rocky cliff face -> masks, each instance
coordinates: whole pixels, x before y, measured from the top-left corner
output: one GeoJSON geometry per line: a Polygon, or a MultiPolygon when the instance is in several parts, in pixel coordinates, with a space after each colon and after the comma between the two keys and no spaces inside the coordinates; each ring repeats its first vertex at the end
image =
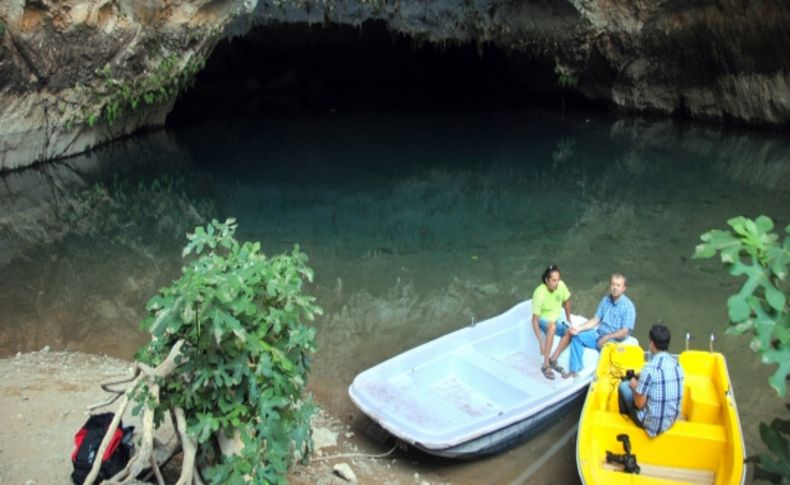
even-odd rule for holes
{"type": "Polygon", "coordinates": [[[790,4],[785,0],[562,0],[439,0],[428,2],[417,0],[177,0],[166,2],[151,0],[0,0],[0,171],[14,169],[45,160],[70,155],[144,127],[161,125],[179,91],[199,69],[218,41],[225,36],[245,34],[253,25],[290,23],[359,25],[368,20],[383,20],[391,31],[409,35],[418,42],[491,44],[554,65],[559,80],[589,98],[628,111],[684,114],[693,118],[754,124],[786,125],[790,119],[790,28],[790,4]]]}
{"type": "Polygon", "coordinates": [[[249,14],[252,5],[242,2],[222,2],[207,0],[161,2],[154,0],[1,0],[0,19],[3,25],[0,46],[0,171],[31,165],[36,162],[79,153],[99,143],[119,137],[143,127],[162,125],[178,91],[201,66],[205,58],[222,35],[223,27],[240,15],[249,14]]]}

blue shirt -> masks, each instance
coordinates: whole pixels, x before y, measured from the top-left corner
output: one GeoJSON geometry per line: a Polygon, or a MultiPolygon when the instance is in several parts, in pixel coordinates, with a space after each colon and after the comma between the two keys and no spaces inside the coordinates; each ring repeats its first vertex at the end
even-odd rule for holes
{"type": "Polygon", "coordinates": [[[663,351],[655,354],[643,368],[638,381],[636,392],[647,397],[646,405],[636,412],[648,435],[654,437],[670,428],[678,417],[683,393],[683,372],[676,359],[663,351]]]}
{"type": "Polygon", "coordinates": [[[595,314],[599,320],[599,324],[597,328],[598,335],[602,336],[613,333],[623,328],[628,328],[630,334],[634,328],[636,316],[636,312],[635,307],[631,300],[623,293],[616,301],[613,301],[610,295],[605,296],[601,301],[595,314]]]}

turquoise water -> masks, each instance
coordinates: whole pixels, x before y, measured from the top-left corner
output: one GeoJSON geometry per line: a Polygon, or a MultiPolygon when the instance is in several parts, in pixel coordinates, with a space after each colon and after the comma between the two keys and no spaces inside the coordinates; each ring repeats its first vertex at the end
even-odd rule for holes
{"type": "MultiPolygon", "coordinates": [[[[240,238],[260,240],[268,254],[288,250],[297,242],[309,256],[317,278],[311,289],[323,307],[312,386],[320,403],[341,416],[356,413],[345,392],[356,373],[401,351],[459,327],[498,314],[531,294],[545,265],[557,262],[571,291],[574,314],[590,315],[606,291],[608,275],[615,270],[628,275],[628,292],[638,309],[636,337],[646,343],[649,325],[660,319],[674,331],[672,350],[681,350],[681,334],[692,333],[691,346],[707,347],[709,334],[716,333],[716,346],[727,355],[750,450],[759,446],[756,423],[782,413],[782,402],[767,388],[768,371],[748,348],[748,339],[726,336],[726,298],[740,286],[714,262],[689,259],[703,231],[724,227],[731,216],[767,214],[782,228],[790,223],[790,140],[785,134],[739,130],[662,120],[620,119],[591,114],[511,113],[330,113],[210,120],[126,139],[82,156],[6,176],[0,189],[0,309],[0,355],[42,348],[85,350],[128,358],[147,338],[136,329],[145,301],[178,274],[183,234],[206,217],[237,217],[240,238]]],[[[518,475],[525,458],[515,451],[469,469],[464,465],[443,467],[439,479],[464,482],[481,473],[506,481],[518,475]]]]}

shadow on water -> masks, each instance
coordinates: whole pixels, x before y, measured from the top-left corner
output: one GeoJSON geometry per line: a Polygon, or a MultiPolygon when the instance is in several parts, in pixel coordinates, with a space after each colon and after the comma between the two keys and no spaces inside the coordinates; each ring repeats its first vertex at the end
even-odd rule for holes
{"type": "MultiPolygon", "coordinates": [[[[660,318],[676,334],[671,350],[680,350],[680,336],[690,330],[693,346],[705,347],[708,333],[720,335],[717,346],[728,356],[749,450],[760,447],[757,423],[780,413],[781,403],[767,387],[767,373],[744,339],[725,336],[727,298],[739,285],[714,262],[689,260],[701,232],[724,226],[730,216],[767,214],[782,228],[790,222],[790,141],[774,133],[726,131],[709,126],[640,120],[531,113],[298,114],[211,120],[124,140],[82,156],[4,176],[0,182],[0,355],[43,348],[85,350],[128,358],[147,339],[136,327],[149,297],[178,275],[185,232],[212,217],[237,217],[240,238],[260,240],[269,254],[286,250],[298,242],[309,256],[317,278],[312,290],[326,311],[320,322],[312,388],[320,403],[339,416],[360,417],[345,392],[356,373],[395,354],[464,325],[498,314],[531,294],[541,270],[550,262],[558,263],[571,290],[574,312],[589,316],[606,290],[608,275],[617,269],[629,276],[629,293],[639,309],[636,337],[646,343],[649,325],[660,318]]],[[[462,483],[478,477],[506,482],[515,478],[577,419],[571,416],[523,446],[471,465],[439,462],[407,455],[438,479],[462,483]]],[[[555,477],[576,479],[571,443],[544,465],[555,477]]]]}

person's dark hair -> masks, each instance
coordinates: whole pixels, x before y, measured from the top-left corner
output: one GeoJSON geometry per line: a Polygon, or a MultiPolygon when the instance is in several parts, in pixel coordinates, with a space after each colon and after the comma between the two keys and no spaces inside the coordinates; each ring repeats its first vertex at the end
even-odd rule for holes
{"type": "Polygon", "coordinates": [[[666,326],[659,324],[654,324],[651,328],[649,332],[649,338],[654,344],[657,350],[664,351],[668,350],[669,345],[671,337],[670,331],[666,326]]]}
{"type": "Polygon", "coordinates": [[[541,277],[541,282],[543,283],[547,283],[548,278],[550,277],[551,273],[560,271],[558,266],[555,264],[550,264],[544,271],[541,277]]]}

